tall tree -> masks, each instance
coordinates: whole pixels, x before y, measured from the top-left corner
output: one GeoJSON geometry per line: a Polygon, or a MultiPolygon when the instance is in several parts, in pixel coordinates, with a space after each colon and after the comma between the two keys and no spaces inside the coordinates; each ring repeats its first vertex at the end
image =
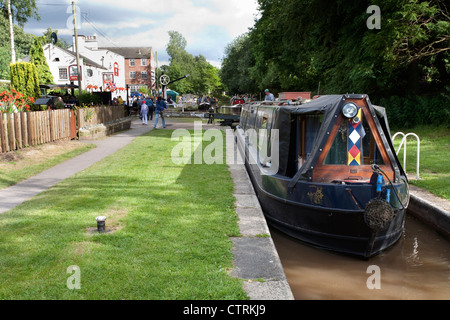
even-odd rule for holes
{"type": "Polygon", "coordinates": [[[273,91],[284,90],[306,90],[315,92],[321,82],[321,93],[362,92],[378,97],[396,94],[407,95],[428,92],[444,92],[450,76],[450,23],[448,7],[445,0],[426,1],[416,0],[339,0],[331,2],[323,0],[258,0],[260,16],[249,34],[253,50],[254,62],[248,65],[253,80],[261,86],[270,87],[273,91]],[[377,5],[381,11],[381,29],[369,29],[366,22],[371,17],[367,10],[370,5],[377,5]]]}
{"type": "MultiPolygon", "coordinates": [[[[19,25],[19,26],[23,27],[30,18],[33,18],[40,21],[40,16],[39,16],[37,7],[36,0],[15,0],[11,1],[11,5],[13,21],[19,25]]],[[[0,11],[4,17],[8,18],[8,12],[7,5],[9,0],[0,0],[0,11]]]]}
{"type": "Polygon", "coordinates": [[[22,28],[30,17],[40,18],[37,12],[38,11],[35,0],[17,0],[13,2],[10,0],[0,0],[0,10],[3,16],[8,18],[9,24],[9,28],[10,32],[9,34],[11,54],[11,60],[14,64],[16,61],[15,40],[14,33],[14,21],[18,23],[22,28]]]}
{"type": "Polygon", "coordinates": [[[47,63],[42,46],[40,38],[42,37],[35,37],[34,42],[30,50],[30,57],[31,63],[33,63],[36,67],[37,72],[40,84],[53,84],[53,76],[47,63]]]}
{"type": "Polygon", "coordinates": [[[254,93],[263,89],[258,85],[254,80],[254,76],[252,73],[252,68],[255,63],[253,48],[248,32],[238,37],[225,48],[225,56],[223,59],[220,74],[221,78],[227,89],[229,94],[233,95],[237,94],[254,93]]]}
{"type": "Polygon", "coordinates": [[[168,45],[166,46],[166,50],[170,58],[170,65],[160,69],[164,69],[166,74],[173,80],[187,75],[191,76],[180,81],[175,82],[170,85],[171,88],[181,94],[190,93],[198,94],[200,95],[212,92],[222,85],[218,74],[218,70],[208,63],[205,57],[201,55],[195,57],[186,51],[187,41],[182,35],[182,34],[176,31],[169,31],[169,35],[170,39],[168,45]]]}
{"type": "MultiPolygon", "coordinates": [[[[9,64],[11,61],[11,50],[9,34],[9,23],[7,17],[4,17],[4,15],[0,15],[0,48],[3,48],[0,51],[0,61],[5,62],[0,64],[0,78],[5,79],[9,79],[10,71],[9,64]]],[[[15,50],[17,58],[22,58],[29,54],[30,45],[33,43],[34,35],[25,33],[21,27],[17,25],[14,25],[15,43],[15,50]]]]}

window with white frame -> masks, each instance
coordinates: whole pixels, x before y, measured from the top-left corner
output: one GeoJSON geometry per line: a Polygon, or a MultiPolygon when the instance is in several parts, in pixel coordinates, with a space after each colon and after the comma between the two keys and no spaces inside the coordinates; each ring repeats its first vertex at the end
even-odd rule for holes
{"type": "Polygon", "coordinates": [[[147,66],[147,59],[143,58],[141,60],[141,66],[147,66]]]}
{"type": "Polygon", "coordinates": [[[68,78],[68,70],[65,66],[64,68],[59,68],[59,79],[62,80],[67,80],[68,78]]]}
{"type": "Polygon", "coordinates": [[[131,71],[130,74],[130,79],[136,79],[136,72],[135,71],[131,71]]]}
{"type": "Polygon", "coordinates": [[[141,79],[147,79],[147,73],[148,72],[145,71],[141,72],[141,79]]]}
{"type": "Polygon", "coordinates": [[[129,65],[130,67],[134,67],[135,65],[135,59],[129,59],[129,65]]]}

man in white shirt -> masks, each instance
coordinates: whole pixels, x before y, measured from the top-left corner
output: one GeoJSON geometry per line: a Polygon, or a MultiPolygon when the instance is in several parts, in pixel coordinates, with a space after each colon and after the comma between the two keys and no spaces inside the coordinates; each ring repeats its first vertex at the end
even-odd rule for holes
{"type": "Polygon", "coordinates": [[[266,89],[265,92],[265,101],[275,101],[274,95],[271,93],[270,93],[269,89],[266,89]]]}

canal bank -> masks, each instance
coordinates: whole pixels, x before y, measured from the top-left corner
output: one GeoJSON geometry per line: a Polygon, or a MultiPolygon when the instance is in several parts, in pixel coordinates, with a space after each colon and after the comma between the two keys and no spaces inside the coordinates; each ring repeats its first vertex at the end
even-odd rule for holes
{"type": "Polygon", "coordinates": [[[450,241],[450,201],[438,197],[425,190],[410,185],[410,194],[411,196],[408,208],[408,213],[427,225],[434,229],[450,241]]]}
{"type": "Polygon", "coordinates": [[[234,263],[235,267],[231,274],[236,277],[244,280],[244,288],[251,300],[294,300],[293,295],[285,275],[283,267],[274,244],[260,205],[244,165],[233,164],[228,166],[235,185],[234,195],[236,199],[236,212],[239,218],[239,225],[241,237],[232,238],[234,245],[234,263]]]}

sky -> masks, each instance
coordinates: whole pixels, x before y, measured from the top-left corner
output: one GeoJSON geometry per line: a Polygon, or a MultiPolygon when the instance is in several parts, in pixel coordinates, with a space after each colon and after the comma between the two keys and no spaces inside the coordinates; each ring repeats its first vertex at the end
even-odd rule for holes
{"type": "MultiPolygon", "coordinates": [[[[166,47],[169,41],[168,31],[179,31],[187,41],[186,51],[194,56],[202,55],[213,65],[219,68],[224,55],[225,47],[237,37],[247,32],[254,24],[258,14],[257,0],[98,0],[76,0],[75,4],[77,13],[76,20],[78,35],[96,35],[100,46],[111,47],[151,46],[158,56],[159,65],[168,64],[168,56],[166,52],[166,47]]],[[[30,19],[23,30],[39,36],[50,27],[54,30],[58,30],[58,37],[64,39],[72,45],[73,25],[72,1],[66,0],[36,0],[41,20],[30,19]]]]}

